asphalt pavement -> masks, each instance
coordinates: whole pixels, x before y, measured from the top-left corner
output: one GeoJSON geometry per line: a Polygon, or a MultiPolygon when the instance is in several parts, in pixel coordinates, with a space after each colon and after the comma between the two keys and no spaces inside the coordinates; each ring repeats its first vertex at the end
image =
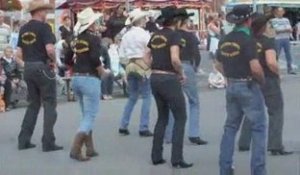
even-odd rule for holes
{"type": "MultiPolygon", "coordinates": [[[[225,94],[224,90],[219,90],[209,89],[206,81],[210,63],[209,59],[204,58],[202,67],[204,71],[200,76],[199,83],[199,87],[201,102],[201,134],[204,139],[208,140],[209,144],[205,146],[199,146],[191,145],[186,137],[184,148],[184,156],[187,162],[193,162],[195,167],[185,170],[171,169],[170,158],[170,153],[171,145],[165,145],[164,154],[164,158],[168,161],[166,165],[156,166],[151,165],[150,154],[152,143],[152,138],[140,138],[138,134],[139,118],[141,103],[139,102],[135,108],[129,128],[131,132],[130,136],[125,137],[118,134],[118,130],[120,119],[126,100],[125,98],[118,98],[111,101],[101,101],[101,110],[96,120],[94,134],[96,148],[100,156],[84,163],[77,162],[69,158],[69,151],[80,120],[79,111],[79,105],[75,102],[70,102],[61,101],[57,108],[59,116],[55,130],[57,138],[57,143],[66,147],[63,151],[48,153],[41,152],[41,142],[43,115],[42,110],[31,142],[38,144],[37,148],[25,151],[17,151],[17,137],[25,111],[22,107],[9,112],[0,114],[0,175],[218,175],[218,159],[220,142],[223,131],[223,126],[226,115],[225,112],[225,94]]],[[[287,149],[297,152],[291,156],[281,157],[268,156],[267,161],[267,169],[269,175],[300,175],[300,145],[299,130],[300,119],[298,110],[300,107],[300,75],[286,75],[283,69],[282,84],[285,102],[285,110],[284,143],[287,149]]],[[[236,175],[250,175],[250,158],[249,153],[242,153],[236,152],[235,159],[236,175]]],[[[150,127],[152,131],[157,118],[156,106],[153,100],[151,111],[151,123],[150,127]]],[[[297,50],[293,54],[298,55],[297,50]]],[[[295,60],[299,61],[298,56],[295,60]]]]}

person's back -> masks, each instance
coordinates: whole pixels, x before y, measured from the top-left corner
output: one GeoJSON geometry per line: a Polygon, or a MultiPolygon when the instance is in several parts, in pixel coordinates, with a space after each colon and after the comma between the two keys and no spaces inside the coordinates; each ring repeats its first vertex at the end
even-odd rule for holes
{"type": "Polygon", "coordinates": [[[48,57],[45,45],[49,43],[55,44],[55,37],[52,33],[51,31],[51,27],[47,24],[36,20],[31,20],[21,28],[19,36],[20,36],[20,38],[18,42],[18,46],[22,48],[23,52],[23,58],[25,62],[35,62],[39,61],[45,63],[47,62],[48,58],[48,57]]]}
{"type": "Polygon", "coordinates": [[[147,47],[147,44],[150,38],[150,34],[147,31],[140,27],[135,27],[133,26],[124,35],[122,39],[121,46],[123,56],[127,58],[127,59],[136,58],[141,58],[145,55],[142,54],[144,54],[147,47]]]}
{"type": "Polygon", "coordinates": [[[266,162],[265,158],[266,148],[266,120],[264,103],[264,99],[260,87],[265,82],[263,70],[259,62],[257,54],[257,45],[250,29],[252,22],[252,16],[253,16],[251,7],[247,5],[240,5],[234,7],[233,11],[227,14],[226,18],[229,22],[237,24],[232,32],[224,37],[220,42],[217,54],[216,68],[225,75],[227,79],[226,94],[226,106],[227,118],[224,125],[224,133],[222,137],[219,162],[220,168],[220,175],[234,175],[233,160],[235,142],[235,138],[240,126],[242,120],[245,117],[251,121],[252,129],[252,134],[253,140],[251,154],[251,175],[266,175],[266,170],[265,166],[266,162]]]}
{"type": "Polygon", "coordinates": [[[254,57],[255,59],[256,55],[253,51],[253,46],[255,46],[255,40],[246,35],[243,31],[233,31],[224,37],[219,44],[219,58],[223,64],[224,66],[224,72],[226,77],[229,78],[244,78],[251,77],[249,59],[254,57]],[[250,44],[248,43],[252,43],[252,49],[250,44]]]}

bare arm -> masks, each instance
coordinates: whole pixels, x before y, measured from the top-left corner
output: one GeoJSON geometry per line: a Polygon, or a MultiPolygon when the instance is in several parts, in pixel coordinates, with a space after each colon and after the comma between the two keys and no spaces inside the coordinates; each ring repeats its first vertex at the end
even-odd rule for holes
{"type": "Polygon", "coordinates": [[[152,62],[152,58],[151,51],[148,47],[146,50],[146,52],[144,58],[145,63],[149,66],[151,66],[152,62]]]}
{"type": "Polygon", "coordinates": [[[276,57],[276,53],[275,50],[268,50],[265,52],[266,56],[266,60],[268,68],[274,73],[278,75],[279,75],[279,69],[276,57]]]}
{"type": "Polygon", "coordinates": [[[219,35],[221,32],[221,31],[220,27],[217,26],[213,24],[210,24],[209,27],[209,29],[213,31],[215,33],[219,35]]]}
{"type": "Polygon", "coordinates": [[[52,63],[56,63],[56,59],[55,46],[52,44],[48,44],[44,47],[46,47],[47,54],[50,59],[50,60],[52,63]]]}
{"type": "Polygon", "coordinates": [[[259,62],[259,60],[255,59],[254,59],[250,61],[250,67],[252,74],[252,75],[262,86],[265,82],[265,79],[263,70],[259,62]]]}
{"type": "Polygon", "coordinates": [[[24,67],[23,54],[23,52],[21,48],[19,47],[18,46],[16,53],[16,60],[20,67],[24,67]]]}
{"type": "Polygon", "coordinates": [[[175,45],[173,47],[172,45],[170,49],[171,53],[171,61],[173,66],[176,71],[181,76],[183,76],[183,72],[182,65],[180,59],[180,50],[179,46],[175,45]]]}

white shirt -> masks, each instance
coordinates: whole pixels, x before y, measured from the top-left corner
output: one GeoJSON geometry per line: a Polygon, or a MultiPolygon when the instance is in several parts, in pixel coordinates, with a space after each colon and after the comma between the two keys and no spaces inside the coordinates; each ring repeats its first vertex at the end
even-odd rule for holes
{"type": "Polygon", "coordinates": [[[140,27],[135,27],[133,26],[124,35],[121,42],[120,49],[120,57],[123,58],[127,59],[138,58],[143,58],[145,55],[147,47],[147,45],[151,37],[149,32],[140,27]]]}
{"type": "Polygon", "coordinates": [[[63,64],[61,60],[61,58],[64,58],[64,49],[63,45],[65,41],[66,40],[61,40],[56,43],[56,48],[55,46],[56,50],[56,60],[57,64],[59,67],[63,66],[63,64]]]}

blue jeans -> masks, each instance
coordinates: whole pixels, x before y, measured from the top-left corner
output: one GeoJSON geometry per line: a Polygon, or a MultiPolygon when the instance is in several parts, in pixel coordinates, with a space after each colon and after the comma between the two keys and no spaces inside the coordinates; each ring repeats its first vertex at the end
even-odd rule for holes
{"type": "MultiPolygon", "coordinates": [[[[187,80],[185,84],[183,86],[183,90],[186,95],[188,99],[189,109],[189,137],[200,137],[200,128],[199,124],[200,110],[200,106],[198,90],[197,85],[197,79],[196,74],[192,65],[190,64],[185,64],[184,62],[183,67],[184,71],[186,76],[187,76],[187,80]]],[[[171,142],[174,123],[174,118],[172,113],[170,112],[168,125],[165,134],[165,139],[167,142],[171,142]]]]}
{"type": "Polygon", "coordinates": [[[88,134],[91,130],[92,130],[95,119],[99,110],[100,103],[101,85],[101,80],[95,77],[79,76],[74,76],[72,80],[72,88],[75,94],[79,101],[81,112],[82,117],[80,123],[79,132],[84,132],[88,134]]]}
{"type": "Polygon", "coordinates": [[[131,76],[128,76],[128,89],[129,97],[122,116],[120,129],[127,129],[127,128],[129,124],[132,112],[140,94],[141,94],[143,100],[140,119],[140,125],[139,130],[142,131],[147,131],[149,128],[149,117],[151,106],[151,95],[150,80],[148,79],[139,79],[135,77],[131,76]]]}
{"type": "Polygon", "coordinates": [[[251,131],[253,140],[252,144],[251,167],[251,175],[266,175],[265,161],[266,157],[266,124],[265,105],[264,99],[262,93],[258,84],[254,82],[235,82],[229,81],[226,91],[226,99],[227,117],[224,128],[224,134],[221,141],[220,158],[219,162],[220,164],[220,175],[226,175],[226,172],[232,167],[233,163],[233,157],[235,141],[236,134],[240,127],[241,121],[243,120],[243,116],[246,116],[251,123],[251,131]]]}
{"type": "Polygon", "coordinates": [[[289,70],[293,69],[292,68],[292,58],[291,54],[290,41],[289,39],[277,39],[276,42],[276,48],[277,54],[279,57],[282,49],[283,48],[285,53],[287,64],[288,71],[289,70]]]}

